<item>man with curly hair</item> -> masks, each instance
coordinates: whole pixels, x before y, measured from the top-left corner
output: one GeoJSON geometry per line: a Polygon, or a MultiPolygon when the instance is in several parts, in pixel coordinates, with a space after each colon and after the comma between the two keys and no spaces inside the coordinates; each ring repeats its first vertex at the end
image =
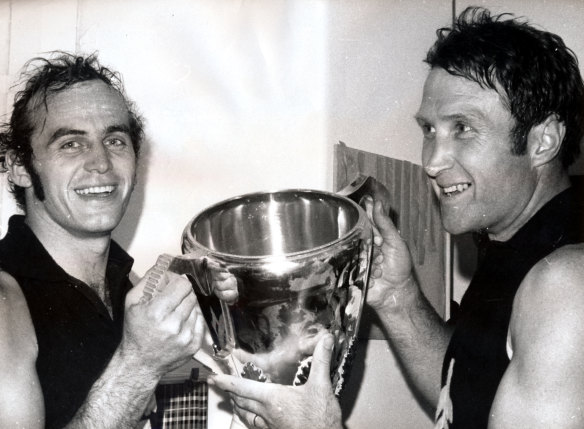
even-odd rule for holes
{"type": "Polygon", "coordinates": [[[11,189],[24,214],[10,217],[8,233],[0,242],[0,290],[4,299],[0,303],[0,355],[3,359],[0,399],[0,427],[93,428],[135,428],[148,412],[154,390],[164,374],[189,360],[201,345],[205,325],[189,280],[154,266],[134,288],[128,280],[133,261],[111,238],[111,233],[121,221],[135,185],[137,160],[143,135],[142,121],[125,95],[119,75],[98,64],[97,58],[58,53],[56,57],[34,59],[26,66],[24,87],[16,96],[11,117],[0,135],[1,150],[11,189]],[[154,284],[158,292],[153,296],[143,293],[147,284],[150,292],[154,284]],[[18,395],[10,389],[19,386],[18,395]]]}

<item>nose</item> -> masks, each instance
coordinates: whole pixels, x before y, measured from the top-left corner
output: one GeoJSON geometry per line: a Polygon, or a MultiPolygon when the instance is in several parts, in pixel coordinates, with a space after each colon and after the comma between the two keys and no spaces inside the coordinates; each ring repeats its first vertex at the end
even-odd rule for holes
{"type": "Polygon", "coordinates": [[[450,139],[444,137],[436,136],[432,141],[424,143],[422,154],[423,167],[426,173],[429,177],[434,178],[443,171],[452,168],[454,162],[453,153],[453,148],[450,139]]]}
{"type": "Polygon", "coordinates": [[[102,142],[92,145],[88,151],[85,166],[86,170],[90,171],[94,171],[100,173],[105,173],[111,168],[111,164],[110,153],[102,142]]]}

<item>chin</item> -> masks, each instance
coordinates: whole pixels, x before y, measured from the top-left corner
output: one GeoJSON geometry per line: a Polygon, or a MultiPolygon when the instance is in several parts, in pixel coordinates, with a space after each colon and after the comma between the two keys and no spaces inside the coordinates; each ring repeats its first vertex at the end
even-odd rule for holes
{"type": "Polygon", "coordinates": [[[84,225],[84,229],[88,232],[98,234],[111,234],[113,231],[119,224],[121,220],[121,216],[119,217],[107,216],[109,217],[102,217],[95,219],[88,220],[84,225]]]}
{"type": "Polygon", "coordinates": [[[452,235],[463,235],[461,234],[476,232],[482,228],[475,225],[470,225],[458,222],[456,220],[450,221],[447,219],[443,219],[442,225],[445,230],[452,235]]]}

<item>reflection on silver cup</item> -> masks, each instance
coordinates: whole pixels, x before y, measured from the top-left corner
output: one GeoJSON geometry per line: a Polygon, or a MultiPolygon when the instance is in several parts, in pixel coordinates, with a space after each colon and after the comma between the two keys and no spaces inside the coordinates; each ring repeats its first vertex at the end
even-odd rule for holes
{"type": "Polygon", "coordinates": [[[317,342],[325,332],[331,332],[335,338],[331,371],[331,379],[337,395],[341,391],[357,332],[366,290],[371,254],[371,229],[365,213],[356,203],[340,195],[310,190],[290,190],[277,192],[252,194],[234,198],[211,207],[194,218],[186,227],[183,236],[183,259],[190,268],[181,268],[192,279],[216,348],[216,354],[230,370],[246,378],[292,385],[304,384],[308,376],[311,357],[317,342]]]}

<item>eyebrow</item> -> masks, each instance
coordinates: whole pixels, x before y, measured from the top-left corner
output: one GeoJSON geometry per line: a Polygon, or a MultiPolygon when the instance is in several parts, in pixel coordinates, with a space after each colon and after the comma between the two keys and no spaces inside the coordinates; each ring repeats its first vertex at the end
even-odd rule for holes
{"type": "Polygon", "coordinates": [[[48,141],[49,146],[52,143],[62,137],[67,136],[86,135],[87,133],[85,131],[81,130],[74,129],[68,128],[59,128],[51,135],[48,141]]]}
{"type": "MultiPolygon", "coordinates": [[[[87,135],[87,131],[69,128],[59,128],[53,133],[49,139],[48,144],[50,145],[55,141],[62,137],[69,136],[80,136],[87,135]]],[[[130,135],[130,130],[129,126],[125,125],[113,125],[106,128],[105,133],[108,134],[119,132],[124,133],[130,135]]]]}
{"type": "Polygon", "coordinates": [[[473,120],[477,118],[477,115],[471,114],[450,114],[452,115],[447,115],[443,117],[448,121],[456,122],[459,121],[464,121],[473,120]]]}
{"type": "MultiPolygon", "coordinates": [[[[450,121],[473,120],[480,120],[484,118],[484,114],[483,116],[481,111],[471,111],[467,113],[456,113],[444,115],[439,117],[440,120],[450,121]]],[[[419,123],[421,122],[425,123],[430,122],[423,114],[418,113],[414,115],[414,119],[419,123]]]]}
{"type": "Polygon", "coordinates": [[[129,135],[130,134],[130,130],[129,126],[125,125],[111,125],[113,126],[109,126],[106,130],[107,135],[108,134],[112,133],[119,132],[125,133],[129,135]]]}

